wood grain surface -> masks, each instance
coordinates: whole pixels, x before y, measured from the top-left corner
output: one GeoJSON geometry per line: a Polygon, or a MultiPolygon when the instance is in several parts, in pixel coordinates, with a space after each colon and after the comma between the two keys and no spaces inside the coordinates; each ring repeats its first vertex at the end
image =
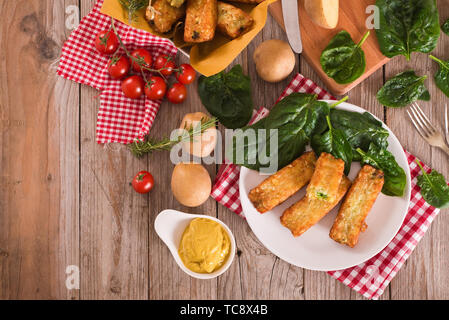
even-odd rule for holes
{"type": "MultiPolygon", "coordinates": [[[[121,145],[98,145],[95,141],[95,124],[99,104],[97,90],[59,78],[55,74],[60,48],[71,32],[66,28],[67,6],[74,5],[81,9],[81,16],[88,13],[94,4],[94,0],[0,0],[0,8],[3,14],[0,24],[0,168],[0,299],[363,299],[360,295],[324,273],[306,270],[289,265],[272,254],[260,244],[245,221],[211,199],[200,208],[190,209],[181,206],[170,193],[170,180],[173,167],[166,152],[155,153],[138,161],[121,145]],[[230,270],[217,279],[204,281],[191,278],[180,270],[153,229],[153,222],[158,213],[167,208],[216,216],[230,226],[236,237],[238,252],[230,270]],[[144,168],[155,174],[157,185],[150,195],[142,196],[133,192],[129,183],[135,174],[144,168]],[[80,289],[66,289],[67,266],[77,266],[80,270],[80,289]]],[[[449,299],[449,254],[449,218],[447,210],[441,212],[415,250],[380,299],[449,299]]],[[[398,56],[348,93],[350,102],[363,107],[384,120],[408,150],[449,178],[449,159],[439,150],[429,147],[414,130],[403,109],[386,109],[377,102],[375,94],[388,78],[408,68],[413,68],[420,74],[432,75],[438,68],[425,54],[414,54],[410,63],[398,56]]],[[[271,107],[291,78],[277,84],[269,84],[258,78],[252,58],[255,49],[262,41],[275,38],[286,40],[285,34],[271,16],[265,28],[236,60],[251,77],[255,105],[271,107]]],[[[204,111],[193,85],[189,91],[188,101],[178,107],[164,102],[151,133],[151,137],[162,138],[178,126],[184,114],[193,111],[204,111]]],[[[430,76],[426,84],[432,93],[432,102],[420,103],[435,123],[441,126],[443,107],[449,101],[436,87],[430,76]]],[[[302,57],[297,56],[296,71],[324,86],[316,71],[302,57]]],[[[442,35],[438,49],[433,54],[448,60],[449,37],[442,35]]],[[[439,0],[441,22],[449,17],[449,0],[439,0]]],[[[215,164],[207,167],[213,179],[218,169],[215,164]]],[[[180,54],[180,62],[187,62],[180,54]]]]}
{"type": "MultiPolygon", "coordinates": [[[[317,26],[309,17],[304,8],[304,0],[296,0],[298,3],[301,33],[304,49],[302,55],[323,80],[329,91],[336,95],[343,95],[358,85],[390,60],[382,54],[380,50],[375,32],[371,29],[371,34],[362,46],[366,56],[366,70],[364,74],[355,81],[349,84],[339,84],[332,79],[328,77],[321,67],[320,60],[321,54],[334,36],[340,31],[345,30],[351,35],[355,43],[359,42],[368,30],[367,27],[367,21],[371,23],[375,20],[368,19],[372,12],[365,13],[368,6],[375,4],[376,0],[346,0],[340,1],[339,20],[337,27],[331,30],[317,26]]],[[[279,24],[284,28],[284,23],[282,11],[282,3],[279,1],[270,6],[270,13],[279,24]]]]}

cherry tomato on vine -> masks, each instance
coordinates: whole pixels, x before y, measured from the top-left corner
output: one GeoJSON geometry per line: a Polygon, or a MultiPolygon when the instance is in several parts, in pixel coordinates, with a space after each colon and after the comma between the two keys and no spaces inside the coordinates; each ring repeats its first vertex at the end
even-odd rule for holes
{"type": "Polygon", "coordinates": [[[174,104],[179,104],[183,102],[184,102],[187,97],[187,92],[186,88],[183,84],[179,83],[174,83],[167,93],[167,97],[170,102],[174,104]]]}
{"type": "Polygon", "coordinates": [[[155,59],[154,67],[155,69],[160,71],[164,76],[169,76],[173,74],[174,70],[176,67],[176,65],[172,57],[168,56],[160,56],[155,59]]]}
{"type": "Polygon", "coordinates": [[[146,171],[140,171],[134,178],[132,182],[132,185],[135,191],[141,194],[145,194],[150,192],[153,189],[154,185],[154,179],[151,173],[150,173],[146,171]]]}
{"type": "Polygon", "coordinates": [[[112,54],[117,51],[117,50],[119,46],[119,42],[117,37],[115,33],[111,30],[104,30],[99,33],[96,37],[95,42],[95,46],[98,51],[103,54],[112,54]]]}
{"type": "Polygon", "coordinates": [[[162,78],[158,76],[151,76],[148,82],[146,83],[145,88],[145,94],[149,99],[154,100],[158,100],[162,99],[165,95],[166,94],[167,86],[163,78],[162,78]]]}
{"type": "Polygon", "coordinates": [[[196,72],[190,64],[183,64],[178,68],[180,69],[176,74],[176,79],[181,83],[185,85],[191,84],[195,79],[196,77],[196,72]]]}
{"type": "Polygon", "coordinates": [[[133,70],[137,72],[141,71],[141,66],[143,66],[147,68],[151,68],[153,63],[153,59],[151,53],[148,51],[144,49],[136,49],[138,50],[134,50],[131,54],[131,56],[139,60],[141,62],[139,63],[134,62],[136,61],[132,61],[132,66],[133,70]]]}
{"type": "Polygon", "coordinates": [[[127,78],[122,82],[122,90],[125,96],[132,99],[137,99],[141,97],[143,95],[144,91],[145,83],[141,76],[134,75],[127,78]]]}
{"type": "Polygon", "coordinates": [[[113,79],[120,79],[127,75],[129,73],[130,69],[130,63],[127,57],[125,56],[122,56],[118,57],[114,57],[109,60],[108,65],[108,71],[110,75],[113,79]]]}

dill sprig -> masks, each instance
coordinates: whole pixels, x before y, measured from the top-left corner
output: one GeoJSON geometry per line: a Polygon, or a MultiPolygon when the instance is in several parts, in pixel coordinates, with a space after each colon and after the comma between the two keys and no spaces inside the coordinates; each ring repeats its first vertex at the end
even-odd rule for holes
{"type": "Polygon", "coordinates": [[[119,2],[127,11],[129,21],[130,25],[133,21],[135,21],[137,17],[136,12],[144,8],[148,7],[149,3],[149,0],[118,0],[119,2]]]}
{"type": "Polygon", "coordinates": [[[179,135],[177,139],[172,140],[169,138],[162,139],[161,141],[148,140],[144,141],[136,141],[129,145],[131,150],[132,154],[138,158],[142,157],[146,154],[151,153],[155,151],[159,151],[164,150],[169,151],[174,146],[179,143],[188,141],[192,141],[194,137],[200,136],[207,130],[213,127],[215,127],[218,122],[218,118],[213,118],[209,119],[202,119],[201,124],[194,127],[186,128],[183,131],[183,133],[179,135]]]}

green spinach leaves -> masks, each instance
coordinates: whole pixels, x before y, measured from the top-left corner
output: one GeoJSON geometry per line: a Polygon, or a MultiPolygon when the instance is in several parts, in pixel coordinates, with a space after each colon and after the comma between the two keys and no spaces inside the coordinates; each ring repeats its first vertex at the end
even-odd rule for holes
{"type": "MultiPolygon", "coordinates": [[[[332,109],[330,115],[330,119],[333,127],[342,132],[351,147],[352,155],[352,161],[359,161],[363,164],[368,164],[383,171],[385,175],[385,182],[382,191],[385,195],[392,196],[403,196],[406,184],[406,178],[405,171],[399,166],[394,157],[387,149],[389,133],[387,129],[384,129],[382,123],[366,112],[362,114],[338,109],[332,109]]],[[[342,159],[347,163],[344,158],[333,154],[333,155],[342,159]]]]}
{"type": "Polygon", "coordinates": [[[445,34],[449,36],[449,18],[441,27],[441,29],[445,34]]]}
{"type": "Polygon", "coordinates": [[[441,60],[431,55],[430,58],[437,62],[440,66],[440,70],[436,73],[434,77],[438,88],[447,96],[449,97],[449,61],[447,62],[441,60]]]}
{"type": "Polygon", "coordinates": [[[377,36],[382,53],[389,58],[399,55],[404,55],[409,61],[412,52],[430,53],[437,45],[440,34],[439,16],[437,7],[436,0],[377,0],[376,5],[379,9],[380,13],[380,28],[376,29],[377,36]]]}
{"type": "Polygon", "coordinates": [[[322,124],[329,112],[329,105],[325,102],[318,101],[316,95],[297,93],[293,93],[282,100],[272,109],[268,116],[255,124],[244,128],[236,132],[232,141],[232,145],[226,148],[227,153],[226,155],[233,163],[247,167],[256,170],[267,167],[276,156],[279,169],[289,164],[303,153],[311,138],[318,130],[322,130],[322,124]],[[272,148],[271,143],[274,132],[277,132],[277,148],[272,148]]]}
{"type": "Polygon", "coordinates": [[[379,91],[377,94],[378,101],[385,106],[398,108],[399,107],[404,107],[418,100],[430,101],[430,94],[423,82],[427,79],[427,76],[418,77],[412,69],[401,73],[386,82],[384,86],[379,91]]]}
{"type": "Polygon", "coordinates": [[[293,93],[282,100],[275,106],[267,117],[254,124],[235,131],[232,139],[227,141],[226,150],[226,158],[235,164],[244,166],[250,169],[273,173],[289,164],[304,153],[309,143],[316,154],[320,156],[322,152],[329,153],[345,162],[345,174],[349,173],[353,161],[358,161],[369,164],[384,171],[386,179],[382,193],[391,196],[402,196],[406,185],[406,178],[404,170],[398,165],[392,154],[387,151],[389,134],[388,130],[383,128],[383,124],[368,113],[359,113],[333,108],[345,99],[332,105],[322,101],[318,101],[316,95],[300,93],[293,93]],[[271,167],[273,163],[277,164],[275,168],[271,167]]]}
{"type": "Polygon", "coordinates": [[[236,65],[227,73],[224,71],[216,75],[209,77],[200,76],[198,86],[199,95],[203,104],[210,113],[217,118],[225,127],[233,129],[245,126],[251,119],[253,111],[253,103],[251,93],[251,87],[250,78],[244,75],[241,65],[236,65]]]}
{"type": "Polygon", "coordinates": [[[357,151],[362,157],[362,164],[367,164],[372,166],[383,171],[384,173],[385,180],[382,192],[383,193],[390,196],[398,196],[402,197],[406,186],[406,175],[404,170],[399,166],[394,157],[389,151],[380,148],[374,144],[370,144],[369,148],[367,152],[365,152],[359,148],[357,151]]]}
{"type": "Polygon", "coordinates": [[[353,149],[354,157],[353,156],[354,161],[360,161],[361,157],[356,151],[357,147],[367,151],[371,143],[372,143],[385,150],[388,146],[388,140],[389,134],[388,130],[384,129],[381,122],[377,120],[370,114],[366,112],[362,114],[356,112],[344,111],[346,110],[333,109],[330,114],[331,122],[335,128],[341,130],[347,138],[349,143],[353,149]]]}
{"type": "Polygon", "coordinates": [[[420,162],[417,159],[416,161],[421,169],[422,175],[418,176],[418,185],[421,189],[421,194],[428,204],[440,209],[449,208],[449,187],[446,182],[444,176],[434,170],[429,174],[424,170],[420,162]]]}
{"type": "Polygon", "coordinates": [[[343,131],[338,129],[333,128],[329,115],[326,118],[328,125],[329,130],[321,136],[317,135],[313,136],[311,143],[312,148],[318,156],[325,152],[331,154],[338,159],[342,159],[345,163],[345,175],[349,174],[351,167],[353,156],[353,152],[352,148],[347,139],[343,131]]]}
{"type": "Polygon", "coordinates": [[[366,64],[365,54],[361,47],[369,35],[369,30],[359,43],[355,44],[349,33],[345,31],[340,31],[330,42],[321,54],[320,62],[323,69],[326,74],[340,84],[346,84],[354,82],[357,79],[365,72],[366,64]]]}

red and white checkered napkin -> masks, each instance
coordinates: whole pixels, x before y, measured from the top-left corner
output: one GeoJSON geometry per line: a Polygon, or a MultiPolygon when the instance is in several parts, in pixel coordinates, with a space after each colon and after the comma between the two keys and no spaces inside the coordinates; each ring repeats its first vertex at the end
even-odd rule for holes
{"type": "MultiPolygon", "coordinates": [[[[420,169],[415,162],[414,156],[406,152],[410,168],[412,189],[409,211],[400,230],[388,246],[375,256],[367,261],[357,266],[343,270],[330,272],[327,273],[367,298],[376,300],[380,296],[414,249],[440,210],[427,204],[422,197],[417,186],[417,177],[420,173],[420,169]]],[[[244,217],[239,197],[239,178],[240,168],[232,164],[222,164],[214,184],[212,194],[213,198],[240,216],[244,217]]],[[[336,99],[319,87],[312,81],[298,74],[283,93],[280,99],[294,92],[314,93],[318,95],[320,99],[336,99]]],[[[268,114],[268,110],[261,108],[254,117],[253,123],[268,114]]],[[[430,168],[424,166],[425,170],[429,172],[430,168]]]]}
{"type": "MultiPolygon", "coordinates": [[[[149,132],[162,102],[149,100],[143,97],[139,99],[130,99],[125,97],[121,90],[121,81],[111,79],[107,72],[107,65],[109,58],[98,53],[95,48],[95,37],[100,31],[109,29],[111,25],[111,18],[101,13],[100,10],[103,4],[103,0],[98,0],[92,12],[83,18],[78,28],[73,31],[63,47],[59,66],[57,72],[61,77],[91,86],[101,91],[100,98],[100,105],[97,122],[97,143],[130,143],[137,139],[141,139],[149,132]]],[[[136,29],[116,20],[115,24],[122,40],[129,51],[139,48],[144,48],[150,51],[153,56],[164,55],[176,56],[177,49],[170,40],[157,37],[145,31],[136,29]]]]}

